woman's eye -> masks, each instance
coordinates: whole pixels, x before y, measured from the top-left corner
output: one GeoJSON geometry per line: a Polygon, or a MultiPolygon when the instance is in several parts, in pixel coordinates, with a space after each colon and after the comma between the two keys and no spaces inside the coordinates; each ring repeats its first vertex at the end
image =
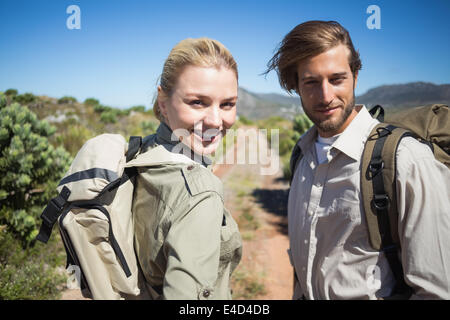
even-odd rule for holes
{"type": "Polygon", "coordinates": [[[203,105],[203,102],[200,100],[191,100],[189,103],[189,105],[194,105],[192,106],[199,105],[203,105]]]}

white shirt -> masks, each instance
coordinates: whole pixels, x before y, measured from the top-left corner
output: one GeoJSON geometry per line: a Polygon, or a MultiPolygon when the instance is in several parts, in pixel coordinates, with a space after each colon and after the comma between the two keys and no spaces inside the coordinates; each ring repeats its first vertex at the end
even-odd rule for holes
{"type": "Polygon", "coordinates": [[[340,134],[327,138],[322,137],[318,134],[315,144],[316,151],[318,163],[321,164],[331,159],[330,157],[329,151],[331,150],[332,144],[336,141],[340,134]]]}
{"type": "MultiPolygon", "coordinates": [[[[289,256],[298,276],[293,299],[297,299],[303,295],[308,299],[375,299],[389,295],[394,285],[395,281],[384,253],[376,251],[370,246],[360,188],[360,162],[365,142],[371,130],[378,123],[363,106],[358,114],[330,148],[326,162],[319,163],[314,145],[317,134],[315,126],[305,133],[299,142],[303,155],[294,174],[288,201],[288,226],[290,242],[289,256]]],[[[450,298],[450,169],[435,159],[429,147],[408,136],[400,142],[397,152],[397,170],[396,174],[397,202],[399,214],[398,229],[401,245],[401,259],[407,284],[412,287],[415,293],[412,298],[450,298]]]]}

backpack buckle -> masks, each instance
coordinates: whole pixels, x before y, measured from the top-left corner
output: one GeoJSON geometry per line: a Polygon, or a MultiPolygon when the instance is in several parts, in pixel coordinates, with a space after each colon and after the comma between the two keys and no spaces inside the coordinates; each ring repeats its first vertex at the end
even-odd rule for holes
{"type": "Polygon", "coordinates": [[[55,199],[51,199],[51,200],[41,215],[41,218],[45,224],[49,226],[53,226],[61,212],[64,206],[61,206],[55,199]]]}
{"type": "Polygon", "coordinates": [[[371,176],[372,178],[378,174],[384,167],[384,161],[381,159],[376,159],[378,160],[373,160],[369,163],[368,168],[369,172],[370,170],[371,176]]]}
{"type": "Polygon", "coordinates": [[[52,227],[56,221],[67,202],[67,200],[70,194],[70,190],[65,186],[64,186],[60,194],[56,197],[50,200],[50,201],[44,210],[40,217],[47,226],[52,227]]]}
{"type": "Polygon", "coordinates": [[[389,129],[384,127],[380,127],[376,129],[377,135],[378,133],[378,138],[382,138],[391,134],[392,132],[393,131],[389,129]]]}
{"type": "Polygon", "coordinates": [[[390,201],[389,197],[385,194],[379,195],[380,194],[375,194],[372,200],[372,203],[374,207],[378,210],[385,210],[388,208],[390,201]]]}

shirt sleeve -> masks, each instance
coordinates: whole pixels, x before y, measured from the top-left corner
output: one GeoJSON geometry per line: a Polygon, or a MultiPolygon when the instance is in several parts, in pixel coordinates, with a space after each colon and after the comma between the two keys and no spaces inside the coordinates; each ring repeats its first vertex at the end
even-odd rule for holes
{"type": "Polygon", "coordinates": [[[407,284],[413,288],[414,293],[411,299],[450,299],[450,182],[450,171],[446,166],[435,159],[429,147],[411,138],[406,138],[400,143],[397,154],[397,197],[399,216],[399,233],[401,244],[401,259],[407,284]]]}
{"type": "Polygon", "coordinates": [[[214,298],[214,286],[218,276],[220,252],[220,231],[223,214],[223,204],[219,195],[214,192],[204,192],[190,198],[189,210],[177,214],[165,240],[164,249],[167,256],[167,267],[164,279],[163,292],[164,299],[190,300],[195,299],[209,299],[214,298]]]}

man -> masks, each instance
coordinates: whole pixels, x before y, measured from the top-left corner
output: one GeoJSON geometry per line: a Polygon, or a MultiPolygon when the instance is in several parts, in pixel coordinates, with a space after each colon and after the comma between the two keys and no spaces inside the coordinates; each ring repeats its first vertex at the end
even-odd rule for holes
{"type": "MultiPolygon", "coordinates": [[[[268,72],[276,69],[282,87],[290,92],[295,91],[300,95],[304,111],[315,125],[302,136],[298,143],[303,154],[294,173],[288,203],[288,215],[290,246],[289,253],[295,272],[294,299],[375,299],[390,297],[397,283],[384,253],[373,249],[370,245],[360,186],[361,158],[365,143],[371,130],[379,121],[372,118],[364,106],[355,104],[354,92],[361,64],[358,52],[354,48],[348,32],[338,22],[310,21],[297,26],[285,37],[276,53],[268,65],[268,72]]],[[[429,147],[408,136],[401,140],[397,152],[396,188],[399,219],[398,226],[401,248],[399,255],[404,274],[404,281],[412,290],[411,299],[450,299],[450,169],[435,159],[429,147]]]]}

